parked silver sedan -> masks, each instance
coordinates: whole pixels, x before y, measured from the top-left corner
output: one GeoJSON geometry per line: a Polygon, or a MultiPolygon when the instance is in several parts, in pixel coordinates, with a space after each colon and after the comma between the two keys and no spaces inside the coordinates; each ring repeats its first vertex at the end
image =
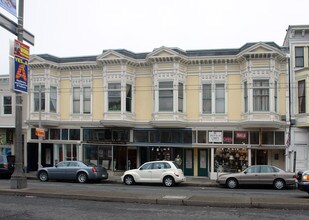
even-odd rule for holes
{"type": "Polygon", "coordinates": [[[63,161],[52,167],[46,167],[38,169],[37,174],[37,176],[40,181],[57,180],[76,180],[80,183],[84,183],[88,181],[89,180],[97,181],[101,181],[103,179],[108,179],[108,175],[107,171],[104,167],[98,166],[95,165],[91,163],[87,163],[80,161],[63,161]]]}
{"type": "Polygon", "coordinates": [[[222,185],[224,185],[231,189],[237,188],[238,186],[243,184],[246,185],[273,185],[276,190],[284,189],[287,185],[291,185],[291,186],[295,185],[296,175],[293,173],[286,172],[274,166],[266,165],[256,165],[249,167],[242,172],[238,173],[223,174],[218,177],[217,182],[222,185]]]}

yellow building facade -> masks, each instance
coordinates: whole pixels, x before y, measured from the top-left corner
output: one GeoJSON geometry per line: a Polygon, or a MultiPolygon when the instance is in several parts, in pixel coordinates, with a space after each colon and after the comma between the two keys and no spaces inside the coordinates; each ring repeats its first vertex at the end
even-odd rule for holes
{"type": "Polygon", "coordinates": [[[173,160],[179,153],[183,162],[182,167],[186,176],[204,176],[215,179],[219,173],[238,172],[250,165],[259,164],[271,164],[287,170],[287,143],[289,128],[287,112],[289,107],[288,94],[288,59],[284,49],[272,42],[246,43],[242,48],[213,50],[182,50],[178,48],[161,47],[146,53],[136,53],[125,50],[107,50],[96,56],[60,58],[46,54],[32,56],[29,65],[30,70],[29,115],[27,122],[29,126],[29,133],[27,139],[27,161],[29,170],[35,170],[40,166],[51,166],[61,160],[86,160],[105,167],[115,172],[135,168],[149,160],[173,160]],[[40,139],[34,133],[39,124],[46,130],[45,137],[40,139]]]}

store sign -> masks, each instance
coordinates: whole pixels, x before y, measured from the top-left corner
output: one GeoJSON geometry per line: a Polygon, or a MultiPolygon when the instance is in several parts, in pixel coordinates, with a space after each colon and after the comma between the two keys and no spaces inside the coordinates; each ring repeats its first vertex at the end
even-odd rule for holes
{"type": "Polygon", "coordinates": [[[15,91],[27,93],[28,91],[28,62],[30,55],[29,48],[30,47],[25,44],[15,39],[14,44],[14,59],[15,63],[14,76],[14,83],[13,87],[15,91]]]}
{"type": "Polygon", "coordinates": [[[236,132],[236,138],[241,139],[247,139],[247,132],[236,132]]]}
{"type": "Polygon", "coordinates": [[[222,132],[209,132],[209,141],[210,143],[215,142],[222,142],[222,132]]]}

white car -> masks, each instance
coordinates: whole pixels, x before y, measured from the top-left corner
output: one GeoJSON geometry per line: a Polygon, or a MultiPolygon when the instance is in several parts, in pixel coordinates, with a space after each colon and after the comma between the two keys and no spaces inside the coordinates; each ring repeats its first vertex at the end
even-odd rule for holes
{"type": "Polygon", "coordinates": [[[186,179],[184,176],[183,171],[172,161],[154,161],[150,162],[147,162],[142,165],[137,169],[134,169],[126,171],[125,172],[121,178],[122,182],[126,184],[127,185],[131,185],[135,183],[162,183],[166,186],[169,187],[175,185],[175,183],[180,183],[185,181],[186,179]]]}

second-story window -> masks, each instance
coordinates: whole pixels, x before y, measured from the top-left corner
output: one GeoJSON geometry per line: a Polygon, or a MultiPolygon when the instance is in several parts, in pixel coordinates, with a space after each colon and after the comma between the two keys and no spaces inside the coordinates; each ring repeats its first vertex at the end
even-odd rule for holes
{"type": "Polygon", "coordinates": [[[11,115],[12,113],[12,97],[10,96],[3,96],[3,114],[6,115],[11,115]]]}
{"type": "Polygon", "coordinates": [[[89,87],[84,87],[82,88],[78,87],[74,87],[73,90],[73,113],[76,114],[82,114],[80,113],[86,114],[90,114],[91,110],[91,88],[89,87]],[[82,104],[81,102],[82,99],[82,104]]]}
{"type": "Polygon", "coordinates": [[[50,112],[56,113],[57,111],[57,87],[51,86],[50,89],[50,112]]]}
{"type": "Polygon", "coordinates": [[[119,83],[109,83],[108,86],[108,110],[111,111],[121,111],[121,84],[119,83]]]}
{"type": "Polygon", "coordinates": [[[224,84],[216,84],[215,99],[216,104],[216,108],[215,112],[218,113],[225,113],[225,89],[224,84]]]}
{"type": "Polygon", "coordinates": [[[74,89],[73,87],[73,113],[80,113],[80,89],[79,87],[75,87],[74,89]]]}
{"type": "Polygon", "coordinates": [[[131,112],[132,110],[132,85],[128,84],[126,84],[126,110],[127,112],[131,112]]]}
{"type": "Polygon", "coordinates": [[[304,67],[304,47],[295,47],[295,67],[304,67]]]}
{"type": "Polygon", "coordinates": [[[41,110],[41,111],[45,111],[45,86],[43,85],[37,85],[35,86],[34,87],[34,111],[37,112],[41,110]],[[41,102],[41,107],[40,105],[41,102]]]}
{"type": "Polygon", "coordinates": [[[159,82],[159,111],[167,111],[172,112],[173,110],[173,82],[171,81],[167,81],[169,82],[159,82]]]}
{"type": "Polygon", "coordinates": [[[248,112],[248,89],[247,82],[244,82],[244,112],[248,112]]]}
{"type": "Polygon", "coordinates": [[[203,105],[203,109],[202,110],[204,114],[210,114],[212,110],[211,111],[212,107],[212,99],[211,84],[203,84],[203,92],[202,96],[203,100],[202,99],[203,104],[201,105],[203,105]]]}
{"type": "Polygon", "coordinates": [[[83,90],[83,113],[86,114],[90,114],[91,110],[91,88],[89,87],[84,87],[83,90]]]}
{"type": "Polygon", "coordinates": [[[179,112],[183,112],[183,106],[184,106],[183,102],[184,98],[183,83],[179,83],[178,86],[178,110],[179,112]]]}
{"type": "Polygon", "coordinates": [[[254,80],[253,83],[253,110],[256,111],[269,111],[269,81],[267,80],[254,80]]]}
{"type": "Polygon", "coordinates": [[[275,81],[274,88],[274,109],[276,113],[278,110],[278,83],[279,82],[275,81]]]}
{"type": "Polygon", "coordinates": [[[303,80],[298,82],[298,112],[301,113],[305,113],[306,111],[305,104],[306,106],[306,95],[305,84],[305,80],[303,80]]]}

